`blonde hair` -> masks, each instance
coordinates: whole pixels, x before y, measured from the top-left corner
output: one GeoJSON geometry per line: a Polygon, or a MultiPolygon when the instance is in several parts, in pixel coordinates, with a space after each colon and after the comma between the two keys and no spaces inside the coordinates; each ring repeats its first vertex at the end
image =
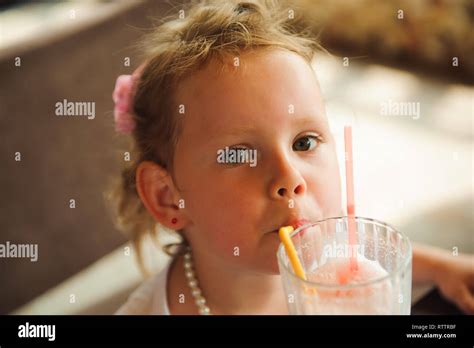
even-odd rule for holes
{"type": "Polygon", "coordinates": [[[184,10],[185,17],[181,19],[176,16],[165,18],[145,36],[140,45],[144,55],[145,66],[137,85],[133,104],[136,126],[132,135],[132,159],[123,170],[121,177],[109,193],[108,198],[114,211],[117,228],[128,235],[136,248],[140,267],[147,274],[141,255],[141,241],[146,234],[155,235],[158,224],[148,212],[139,197],[136,188],[136,171],[139,164],[147,160],[153,161],[169,171],[173,178],[173,164],[174,150],[180,131],[179,118],[175,116],[177,108],[173,100],[173,94],[181,79],[201,69],[205,64],[216,60],[222,63],[226,57],[235,57],[245,50],[263,48],[280,48],[294,52],[311,62],[318,45],[314,40],[310,39],[307,31],[301,29],[301,18],[295,19],[292,15],[294,10],[288,8],[284,9],[277,1],[192,1],[184,10]]]}

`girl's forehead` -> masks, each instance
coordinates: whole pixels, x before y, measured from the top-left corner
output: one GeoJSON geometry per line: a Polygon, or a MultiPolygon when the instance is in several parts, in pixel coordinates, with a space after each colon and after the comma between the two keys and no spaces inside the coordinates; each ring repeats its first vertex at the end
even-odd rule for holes
{"type": "Polygon", "coordinates": [[[238,56],[233,56],[228,54],[221,58],[212,58],[200,68],[182,79],[180,85],[185,86],[195,85],[209,81],[216,81],[229,79],[238,81],[251,79],[256,76],[270,74],[270,76],[283,73],[303,73],[306,75],[314,75],[311,65],[301,56],[296,53],[281,49],[258,49],[241,52],[238,56]]]}
{"type": "Polygon", "coordinates": [[[182,81],[177,88],[175,97],[178,104],[186,105],[187,111],[192,112],[202,111],[203,117],[213,115],[216,111],[220,115],[224,112],[240,111],[246,113],[267,111],[275,113],[275,109],[287,110],[292,105],[301,109],[307,109],[320,99],[319,87],[314,72],[309,64],[300,56],[292,52],[281,50],[260,50],[250,52],[239,56],[239,65],[234,67],[221,69],[218,62],[211,62],[202,69],[182,81]]]}

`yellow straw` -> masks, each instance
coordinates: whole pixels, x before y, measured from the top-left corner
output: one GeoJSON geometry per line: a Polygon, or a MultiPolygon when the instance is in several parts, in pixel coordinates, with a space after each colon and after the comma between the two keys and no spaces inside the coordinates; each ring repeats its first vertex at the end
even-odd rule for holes
{"type": "Polygon", "coordinates": [[[284,246],[291,263],[294,271],[296,275],[300,277],[301,279],[306,280],[306,278],[304,270],[297,255],[297,253],[293,243],[290,237],[290,233],[294,231],[292,226],[286,226],[279,229],[279,235],[280,239],[284,246]]]}

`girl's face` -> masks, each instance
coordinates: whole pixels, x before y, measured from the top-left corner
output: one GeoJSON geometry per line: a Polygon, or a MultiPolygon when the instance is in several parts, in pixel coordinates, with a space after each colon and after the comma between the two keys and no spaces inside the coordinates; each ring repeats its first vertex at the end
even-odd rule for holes
{"type": "Polygon", "coordinates": [[[285,225],[296,225],[304,219],[314,221],[327,217],[339,215],[341,210],[340,180],[334,140],[330,132],[318,84],[313,71],[303,58],[296,54],[282,50],[257,50],[241,55],[239,65],[229,69],[221,69],[213,63],[183,81],[175,97],[175,103],[185,105],[185,114],[175,117],[183,117],[182,130],[175,152],[175,180],[185,204],[185,213],[191,222],[184,229],[187,237],[195,252],[206,253],[225,266],[274,274],[278,273],[276,254],[279,243],[278,228],[285,225]],[[227,147],[229,155],[232,149],[246,149],[249,161],[245,163],[221,163],[227,147]]]}

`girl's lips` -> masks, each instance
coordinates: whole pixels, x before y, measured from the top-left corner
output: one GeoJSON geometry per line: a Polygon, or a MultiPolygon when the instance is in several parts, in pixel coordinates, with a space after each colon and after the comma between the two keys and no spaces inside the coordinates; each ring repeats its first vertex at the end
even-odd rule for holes
{"type": "MultiPolygon", "coordinates": [[[[307,219],[301,219],[299,220],[298,220],[292,224],[291,224],[295,230],[300,227],[306,225],[311,222],[307,219]]],[[[300,236],[304,236],[306,229],[304,229],[299,232],[300,236]]]]}
{"type": "Polygon", "coordinates": [[[288,224],[290,225],[295,229],[296,229],[309,223],[311,222],[307,219],[300,219],[288,224]]]}
{"type": "MultiPolygon", "coordinates": [[[[296,231],[296,229],[309,223],[310,223],[310,220],[306,219],[299,219],[297,220],[293,220],[290,222],[282,225],[281,227],[286,226],[292,226],[296,231]]],[[[278,233],[279,229],[279,228],[271,232],[275,232],[278,233]]]]}

